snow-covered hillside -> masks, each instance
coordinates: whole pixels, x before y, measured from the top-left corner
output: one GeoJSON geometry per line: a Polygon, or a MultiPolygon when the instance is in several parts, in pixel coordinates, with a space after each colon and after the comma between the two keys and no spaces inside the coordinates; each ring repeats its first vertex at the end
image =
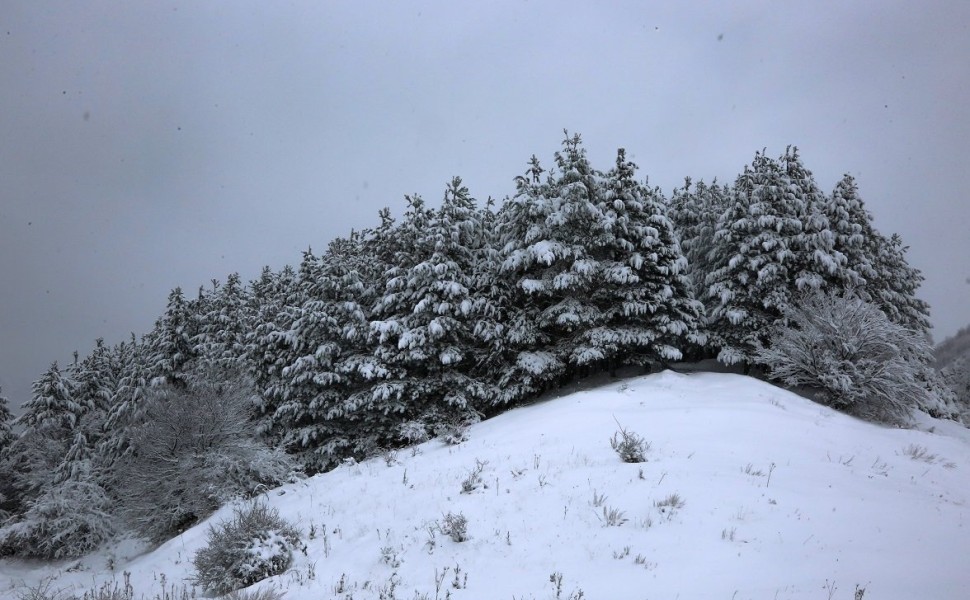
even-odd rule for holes
{"type": "MultiPolygon", "coordinates": [[[[303,529],[307,552],[296,556],[290,572],[258,584],[285,590],[287,600],[396,598],[513,599],[582,598],[593,599],[854,599],[856,586],[865,588],[864,599],[965,599],[970,593],[970,435],[958,425],[923,418],[922,431],[884,428],[851,418],[757,380],[730,374],[668,372],[619,381],[511,411],[471,428],[469,440],[455,447],[436,441],[269,491],[264,499],[303,529]],[[619,424],[652,443],[646,464],[623,464],[609,444],[619,424]],[[469,539],[458,544],[442,533],[429,534],[448,512],[466,516],[469,539]],[[481,464],[481,479],[470,493],[462,493],[463,483],[481,464]]],[[[192,575],[191,556],[204,544],[208,525],[232,514],[227,506],[205,523],[149,553],[128,557],[124,546],[75,562],[42,565],[9,560],[0,563],[0,597],[16,597],[16,588],[55,574],[55,588],[86,590],[129,570],[137,594],[154,595],[163,581],[179,583],[192,575]]]]}

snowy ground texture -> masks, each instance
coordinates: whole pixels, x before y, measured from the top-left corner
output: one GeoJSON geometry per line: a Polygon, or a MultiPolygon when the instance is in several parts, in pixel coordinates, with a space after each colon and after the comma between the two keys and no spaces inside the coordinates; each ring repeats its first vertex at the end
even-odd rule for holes
{"type": "MultiPolygon", "coordinates": [[[[856,586],[865,587],[865,600],[970,598],[970,430],[922,416],[920,430],[889,429],[859,421],[762,382],[737,374],[670,372],[618,381],[517,409],[471,428],[469,440],[455,447],[435,441],[267,492],[266,501],[303,530],[307,555],[297,554],[290,571],[253,587],[274,586],[289,600],[396,598],[511,599],[585,598],[589,600],[656,599],[854,599],[856,586]],[[609,444],[618,423],[652,443],[646,464],[623,464],[609,444]],[[469,539],[460,543],[428,531],[449,512],[466,516],[469,539]],[[462,493],[463,481],[482,462],[481,480],[470,493],[462,493]],[[612,510],[616,525],[606,524],[612,510]]],[[[191,557],[205,542],[207,525],[232,514],[227,506],[208,521],[148,553],[137,555],[130,543],[75,562],[39,565],[17,561],[0,562],[0,597],[15,597],[17,586],[54,575],[57,588],[87,590],[129,571],[137,594],[155,595],[163,581],[180,583],[192,575],[191,557]]]]}

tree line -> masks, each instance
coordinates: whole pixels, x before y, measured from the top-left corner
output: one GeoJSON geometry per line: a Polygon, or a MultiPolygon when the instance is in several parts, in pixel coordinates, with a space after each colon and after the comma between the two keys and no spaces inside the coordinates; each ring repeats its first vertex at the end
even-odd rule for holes
{"type": "MultiPolygon", "coordinates": [[[[207,473],[206,478],[185,478],[170,490],[171,517],[152,534],[160,539],[201,517],[229,495],[253,493],[255,488],[283,481],[293,468],[313,473],[390,448],[435,437],[460,440],[462,428],[577,378],[627,367],[655,368],[675,361],[715,358],[727,364],[762,365],[773,327],[789,324],[791,311],[813,293],[848,294],[879,310],[892,325],[928,337],[928,307],[916,294],[923,276],[907,263],[902,240],[877,232],[852,177],[846,175],[829,194],[821,191],[794,147],[775,160],[760,151],[731,184],[687,180],[668,197],[637,176],[637,167],[621,148],[608,171],[592,167],[578,135],[567,135],[548,169],[533,155],[524,174],[515,178],[516,193],[501,204],[476,201],[457,176],[446,187],[439,206],[432,208],[420,196],[407,196],[403,219],[380,210],[377,226],[333,240],[321,254],[306,250],[297,268],[265,269],[247,284],[235,273],[189,296],[176,287],[151,331],[112,346],[99,339],[91,352],[63,368],[55,363],[36,381],[22,415],[14,420],[0,397],[0,551],[52,557],[86,552],[119,529],[145,522],[145,496],[154,492],[142,475],[167,465],[207,473]],[[193,430],[171,414],[177,408],[221,436],[193,430]],[[206,500],[185,510],[184,497],[196,493],[206,500]]],[[[929,352],[915,351],[907,357],[926,389],[913,403],[942,417],[957,414],[952,396],[932,377],[929,352]]]]}

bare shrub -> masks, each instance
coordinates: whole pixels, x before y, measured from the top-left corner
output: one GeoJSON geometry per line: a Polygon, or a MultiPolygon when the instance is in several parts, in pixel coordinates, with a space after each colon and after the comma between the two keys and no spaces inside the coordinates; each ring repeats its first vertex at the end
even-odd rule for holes
{"type": "Polygon", "coordinates": [[[219,594],[225,594],[283,572],[291,565],[293,551],[301,548],[300,538],[296,527],[280,517],[277,510],[259,502],[255,502],[244,508],[236,510],[232,519],[210,527],[206,546],[198,551],[193,560],[196,571],[195,582],[208,592],[219,594]]]}
{"type": "Polygon", "coordinates": [[[483,470],[488,463],[486,461],[476,460],[476,467],[470,471],[466,477],[462,482],[461,487],[461,493],[469,494],[479,488],[484,486],[484,482],[482,476],[483,470]]]}
{"type": "Polygon", "coordinates": [[[46,577],[36,584],[22,589],[17,592],[16,600],[70,600],[70,597],[64,589],[54,587],[53,582],[53,577],[46,577]]]}
{"type": "Polygon", "coordinates": [[[115,479],[122,514],[133,530],[153,540],[163,540],[200,520],[233,498],[253,496],[259,491],[282,483],[292,473],[292,462],[282,453],[268,448],[254,437],[250,416],[252,404],[250,387],[243,381],[212,383],[197,377],[184,389],[168,386],[152,389],[146,397],[145,422],[134,428],[132,451],[120,464],[115,479]]]}
{"type": "Polygon", "coordinates": [[[449,512],[444,515],[439,527],[442,534],[448,535],[454,542],[463,542],[469,539],[467,528],[467,518],[461,513],[456,514],[449,512]]]}
{"type": "Polygon", "coordinates": [[[927,366],[931,358],[929,345],[922,335],[893,322],[876,306],[847,291],[841,294],[816,292],[803,297],[783,311],[783,318],[769,331],[770,345],[759,347],[755,359],[769,369],[772,377],[791,386],[806,386],[819,390],[818,400],[827,405],[873,420],[896,422],[903,419],[912,407],[936,404],[925,382],[927,366]]]}

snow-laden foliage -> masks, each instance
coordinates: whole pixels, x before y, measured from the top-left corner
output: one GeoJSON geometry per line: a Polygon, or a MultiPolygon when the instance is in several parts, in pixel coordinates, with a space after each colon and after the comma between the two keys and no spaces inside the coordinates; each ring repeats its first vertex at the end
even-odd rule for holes
{"type": "Polygon", "coordinates": [[[190,363],[197,355],[193,339],[197,333],[198,321],[193,313],[202,304],[198,301],[191,305],[186,300],[181,289],[177,287],[170,292],[165,313],[161,316],[146,339],[148,350],[148,365],[151,378],[180,388],[186,385],[186,374],[190,368],[190,363]]]}
{"type": "Polygon", "coordinates": [[[9,408],[9,400],[2,394],[2,387],[0,387],[0,458],[4,455],[7,449],[13,441],[15,436],[12,430],[12,424],[14,419],[9,408]]]}
{"type": "Polygon", "coordinates": [[[196,552],[193,561],[196,572],[194,580],[205,592],[221,595],[229,593],[285,571],[291,564],[294,552],[301,548],[300,534],[295,526],[281,518],[277,510],[259,501],[235,510],[233,519],[222,521],[209,528],[206,546],[196,552]]]}
{"type": "Polygon", "coordinates": [[[820,289],[844,278],[845,257],[834,251],[834,241],[821,208],[819,194],[809,172],[802,166],[796,152],[790,149],[780,159],[774,160],[759,152],[735,183],[733,200],[721,217],[709,256],[713,264],[706,281],[708,288],[705,295],[712,341],[719,349],[719,358],[724,363],[750,362],[757,347],[764,342],[766,331],[780,319],[799,293],[820,289]]]}
{"type": "Polygon", "coordinates": [[[719,185],[716,180],[710,186],[702,180],[693,183],[690,177],[686,177],[683,188],[674,189],[670,202],[668,214],[675,227],[687,264],[686,274],[690,280],[692,293],[695,298],[703,298],[706,289],[705,280],[711,269],[712,260],[709,254],[713,246],[719,217],[727,206],[727,202],[732,192],[729,187],[719,185]]]}
{"type": "Polygon", "coordinates": [[[205,299],[199,319],[198,332],[192,339],[195,354],[221,368],[230,369],[239,369],[245,366],[246,335],[254,326],[253,306],[248,301],[248,292],[245,288],[238,273],[228,275],[225,283],[221,286],[213,279],[213,290],[205,299]]]}
{"type": "Polygon", "coordinates": [[[0,529],[0,552],[44,558],[57,558],[81,556],[97,548],[115,534],[117,521],[112,512],[112,501],[95,472],[90,447],[83,433],[77,432],[63,459],[52,471],[51,476],[22,500],[26,507],[0,529]]]}
{"type": "Polygon", "coordinates": [[[33,397],[23,405],[23,414],[14,422],[29,431],[60,432],[69,432],[79,421],[82,415],[92,407],[77,403],[74,397],[73,382],[63,374],[56,361],[32,386],[33,397]]]}
{"type": "Polygon", "coordinates": [[[292,467],[285,456],[268,448],[254,437],[249,421],[252,403],[250,388],[240,380],[214,382],[201,377],[191,377],[184,388],[166,386],[152,389],[144,400],[147,404],[144,421],[133,426],[132,452],[117,467],[113,487],[118,498],[119,510],[132,529],[151,539],[161,540],[206,516],[229,500],[238,497],[249,497],[288,478],[292,467]]]}
{"type": "Polygon", "coordinates": [[[620,149],[615,167],[606,174],[592,167],[578,136],[566,137],[562,151],[556,154],[557,171],[546,176],[534,156],[527,174],[517,179],[517,193],[499,213],[503,259],[498,276],[509,283],[512,293],[506,337],[509,358],[500,377],[501,401],[519,400],[558,382],[582,374],[626,364],[646,365],[680,359],[687,344],[699,342],[698,321],[701,306],[690,298],[689,283],[685,276],[686,264],[660,192],[634,180],[636,167],[620,149]]]}
{"type": "Polygon", "coordinates": [[[872,224],[872,215],[867,211],[859,193],[857,184],[851,176],[845,175],[836,186],[824,207],[824,212],[829,220],[834,234],[835,250],[846,257],[850,283],[862,297],[876,304],[895,322],[922,333],[929,333],[929,306],[917,297],[916,293],[923,279],[921,272],[909,265],[905,258],[906,248],[897,234],[887,238],[877,231],[872,224]]]}
{"type": "Polygon", "coordinates": [[[792,386],[805,386],[817,390],[819,400],[833,407],[866,417],[884,420],[901,420],[914,408],[933,402],[921,377],[930,358],[930,347],[923,336],[892,321],[876,306],[851,293],[813,293],[784,309],[785,324],[779,322],[769,330],[769,345],[758,348],[756,359],[769,368],[772,377],[792,386]]]}
{"type": "Polygon", "coordinates": [[[9,458],[9,450],[16,437],[12,430],[12,423],[14,419],[9,409],[9,402],[0,388],[0,525],[4,522],[15,507],[13,503],[13,495],[15,494],[13,474],[9,458]]]}
{"type": "Polygon", "coordinates": [[[111,514],[111,502],[104,489],[94,480],[86,479],[71,479],[54,485],[28,503],[26,511],[15,517],[0,529],[0,554],[8,553],[41,558],[60,558],[81,556],[97,548],[115,533],[114,520],[111,514]]]}

